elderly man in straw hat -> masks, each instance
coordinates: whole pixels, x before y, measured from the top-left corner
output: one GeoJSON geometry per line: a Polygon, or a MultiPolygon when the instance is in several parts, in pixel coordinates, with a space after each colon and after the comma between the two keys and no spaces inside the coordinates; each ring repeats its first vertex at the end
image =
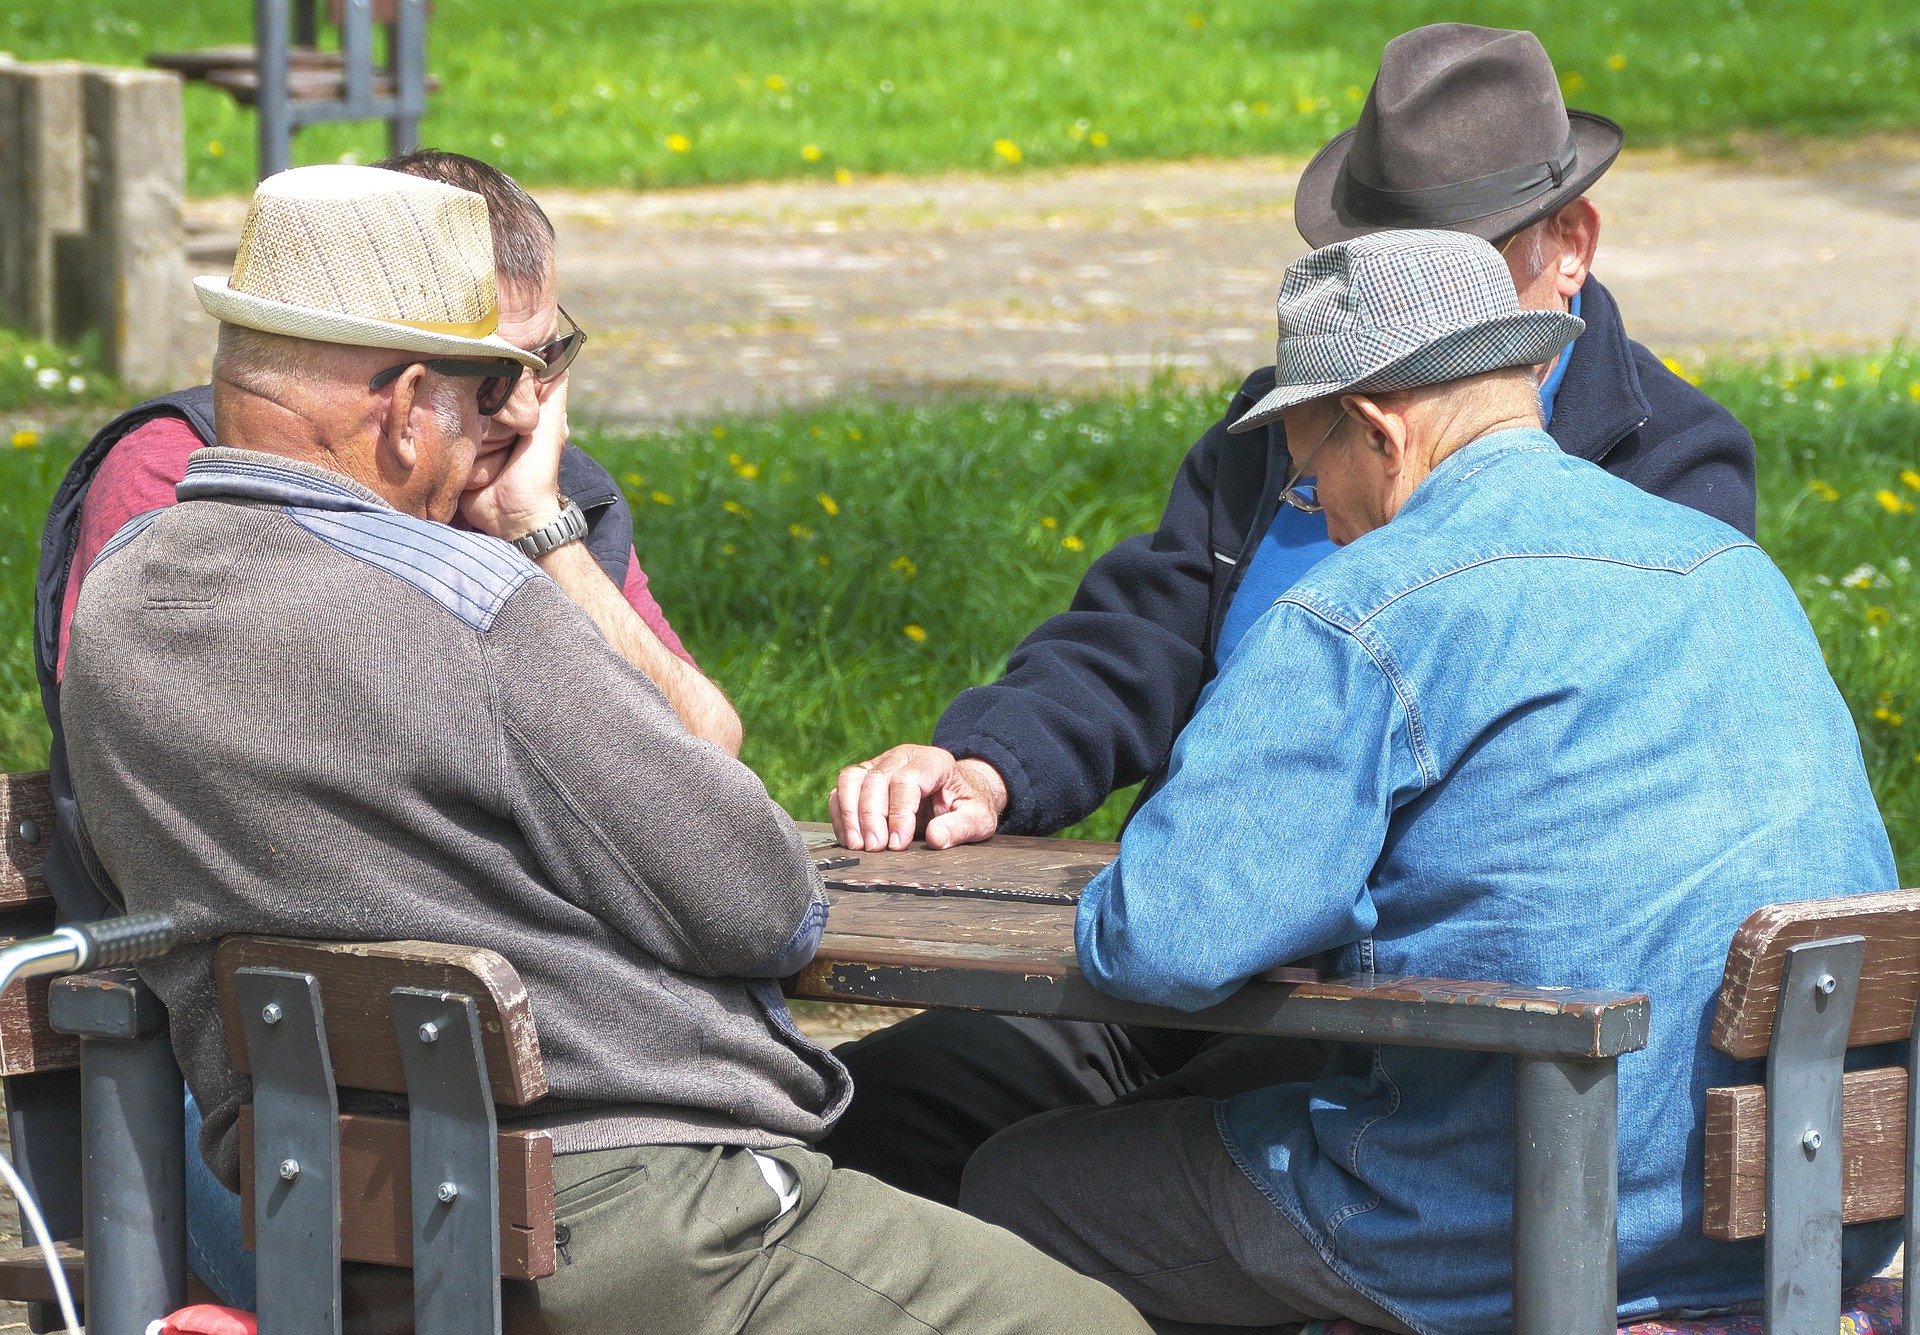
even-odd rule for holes
{"type": "MultiPolygon", "coordinates": [[[[1147,794],[1165,780],[1174,739],[1232,650],[1267,607],[1332,548],[1323,518],[1281,505],[1290,439],[1279,420],[1234,432],[1275,381],[1269,367],[1254,372],[1180,466],[1157,531],[1120,542],[1089,569],[1069,609],[1041,624],[1011,654],[1001,680],[961,693],[943,713],[929,746],[901,745],[843,772],[833,798],[837,833],[852,849],[897,845],[920,830],[935,848],[1006,833],[1052,833],[1091,815],[1115,792],[1145,780],[1147,794]]],[[[1486,238],[1500,248],[1522,307],[1575,313],[1586,322],[1581,336],[1538,368],[1545,429],[1561,449],[1645,490],[1753,532],[1755,496],[1753,440],[1737,421],[1628,336],[1617,304],[1591,271],[1601,217],[1586,194],[1621,150],[1622,130],[1604,117],[1565,108],[1551,59],[1533,33],[1448,23],[1419,28],[1389,41],[1356,126],[1333,139],[1303,173],[1294,203],[1297,227],[1313,247],[1391,228],[1444,228],[1486,238]]],[[[1296,1073],[1319,1058],[1298,1045],[1173,1031],[930,1012],[843,1050],[859,1093],[827,1146],[841,1162],[950,1201],[967,1155],[992,1130],[1030,1112],[1174,1087],[1213,1089],[1296,1073]]]]}
{"type": "Polygon", "coordinates": [[[61,704],[83,836],[129,907],[173,914],[182,947],[145,973],[170,1010],[176,1054],[205,1116],[201,1150],[229,1186],[237,1177],[236,1115],[246,1085],[228,1070],[211,974],[215,944],[236,931],[335,939],[428,938],[502,949],[521,974],[538,1018],[552,1099],[533,1114],[555,1139],[556,1204],[567,1260],[556,1275],[507,1295],[515,1326],[567,1335],[762,1331],[1143,1332],[1124,1300],[1002,1231],[844,1171],[811,1148],[848,1100],[845,1069],[794,1029],[775,982],[810,957],[826,920],[821,881],[795,828],[748,769],[688,729],[657,684],[616,650],[598,617],[638,615],[617,597],[583,608],[548,572],[581,556],[579,507],[558,502],[513,541],[451,528],[485,425],[539,359],[500,339],[486,207],[478,194],[374,168],[313,166],[271,177],[256,191],[231,278],[198,280],[202,302],[222,323],[213,403],[220,444],[192,456],[175,506],[134,519],[101,552],[77,600],[61,704]]]}
{"type": "MultiPolygon", "coordinates": [[[[1750,910],[1772,901],[1893,889],[1896,873],[1850,719],[1792,589],[1759,548],[1734,528],[1648,494],[1561,450],[1541,428],[1535,367],[1580,333],[1578,317],[1520,308],[1500,257],[1485,241],[1449,231],[1378,233],[1315,251],[1289,268],[1279,297],[1276,382],[1235,429],[1284,420],[1292,466],[1284,503],[1324,517],[1336,548],[1254,622],[1175,745],[1171,776],[1125,831],[1120,854],[1079,901],[1079,963],[1099,988],[1133,1000],[1198,1010],[1273,965],[1330,952],[1344,970],[1649,992],[1651,1043],[1620,1063],[1619,1295],[1622,1320],[1672,1308],[1715,1309],[1761,1296],[1760,1247],[1705,1238],[1698,1189],[1705,1087],[1739,1083],[1741,1067],[1703,1041],[1726,944],[1750,910]]],[[[1511,1321],[1511,1079],[1506,1058],[1407,1047],[1340,1048],[1321,1077],[1221,1099],[1186,1097],[1046,1112],[987,1141],[966,1169],[961,1204],[1112,1284],[1151,1316],[1242,1327],[1345,1315],[1384,1330],[1450,1335],[1507,1330],[1511,1321]]],[[[1849,1229],[1846,1275],[1865,1279],[1893,1255],[1898,1222],[1849,1229]]]]}

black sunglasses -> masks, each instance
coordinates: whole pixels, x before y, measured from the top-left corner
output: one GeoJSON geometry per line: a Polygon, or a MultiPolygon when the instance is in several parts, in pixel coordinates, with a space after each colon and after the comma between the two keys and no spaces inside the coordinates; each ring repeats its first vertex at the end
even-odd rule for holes
{"type": "Polygon", "coordinates": [[[564,373],[588,337],[563,307],[556,307],[570,329],[559,338],[531,351],[546,363],[545,369],[535,376],[542,383],[551,383],[564,373]]]}
{"type": "Polygon", "coordinates": [[[478,408],[483,416],[491,417],[500,411],[509,400],[525,368],[518,362],[503,358],[483,360],[424,359],[402,363],[384,370],[372,378],[369,389],[377,391],[393,383],[410,367],[418,365],[445,376],[481,379],[477,394],[478,408]]]}

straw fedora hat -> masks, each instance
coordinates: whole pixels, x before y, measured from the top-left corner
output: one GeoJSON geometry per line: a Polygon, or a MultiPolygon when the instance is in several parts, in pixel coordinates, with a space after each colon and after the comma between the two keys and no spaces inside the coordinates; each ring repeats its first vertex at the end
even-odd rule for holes
{"type": "Polygon", "coordinates": [[[1534,33],[1445,22],[1416,29],[1390,40],[1356,125],[1331,140],[1304,170],[1295,196],[1296,226],[1315,248],[1387,228],[1445,228],[1463,231],[1496,242],[1551,214],[1586,191],[1612,164],[1625,142],[1622,128],[1603,116],[1566,109],[1552,61],[1534,33]]]}
{"type": "Polygon", "coordinates": [[[1298,404],[1337,393],[1404,390],[1439,384],[1510,367],[1534,366],[1552,359],[1585,328],[1583,320],[1561,311],[1522,310],[1506,263],[1488,241],[1460,232],[1428,229],[1384,231],[1318,249],[1291,264],[1286,272],[1277,303],[1276,387],[1228,429],[1232,434],[1258,429],[1298,404]]]}
{"type": "Polygon", "coordinates": [[[545,363],[496,335],[498,312],[487,204],[479,194],[396,172],[354,165],[322,165],[291,169],[261,181],[252,198],[230,277],[204,276],[194,280],[203,309],[222,322],[313,341],[453,357],[507,357],[537,372],[545,363]]]}

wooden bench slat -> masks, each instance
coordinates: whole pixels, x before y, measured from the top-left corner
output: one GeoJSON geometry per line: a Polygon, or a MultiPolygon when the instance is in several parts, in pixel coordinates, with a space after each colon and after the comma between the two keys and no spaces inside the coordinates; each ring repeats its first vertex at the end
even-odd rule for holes
{"type": "Polygon", "coordinates": [[[41,771],[5,774],[0,786],[0,830],[4,830],[4,843],[0,845],[0,910],[19,906],[52,902],[41,869],[53,834],[54,806],[47,771],[41,771]],[[23,837],[22,827],[29,822],[39,837],[31,843],[23,837]]]}
{"type": "MultiPolygon", "coordinates": [[[[58,1300],[39,1248],[35,1247],[5,1248],[0,1254],[0,1300],[19,1302],[52,1303],[58,1300]]],[[[75,1244],[55,1243],[57,1255],[77,1303],[84,1289],[84,1254],[75,1244]]]]}
{"type": "MultiPolygon", "coordinates": [[[[404,1118],[344,1113],[340,1118],[341,1152],[342,1254],[346,1260],[402,1267],[412,1266],[409,1123],[404,1118]]],[[[545,1131],[503,1131],[498,1136],[501,1230],[501,1276],[529,1280],[551,1276],[557,1267],[552,1140],[545,1131]]],[[[252,1106],[242,1105],[239,1123],[244,1246],[254,1246],[253,1153],[252,1106]]]]}
{"type": "MultiPolygon", "coordinates": [[[[184,51],[152,53],[145,58],[149,67],[171,70],[189,79],[203,79],[212,71],[235,68],[252,68],[257,62],[256,48],[252,44],[236,43],[184,51]]],[[[344,65],[343,53],[295,46],[289,49],[288,62],[291,69],[341,69],[344,65]]]]}
{"type": "Polygon", "coordinates": [[[1738,930],[1729,951],[1711,1036],[1714,1047],[1739,1059],[1763,1057],[1770,1046],[1774,1012],[1787,947],[1830,937],[1857,934],[1868,938],[1860,991],[1855,1003],[1848,1043],[1853,1046],[1908,1039],[1920,990],[1920,890],[1906,889],[1859,896],[1770,905],[1755,911],[1738,930]]]}
{"type": "MultiPolygon", "coordinates": [[[[1843,1222],[1852,1223],[1891,1218],[1904,1214],[1907,1075],[1905,1069],[1888,1067],[1846,1073],[1843,1082],[1843,1222]]],[[[1706,1095],[1705,1191],[1703,1229],[1708,1236],[1726,1241],[1763,1236],[1766,1223],[1766,1089],[1763,1084],[1709,1089],[1706,1095]]]]}
{"type": "Polygon", "coordinates": [[[400,986],[471,995],[476,1005],[494,1102],[510,1107],[525,1107],[548,1092],[530,1001],[516,972],[500,954],[481,948],[412,941],[380,943],[304,942],[258,937],[229,937],[218,947],[215,968],[230,1065],[237,1074],[251,1074],[232,977],[237,968],[260,966],[310,973],[319,981],[328,1042],[337,1084],[347,1087],[404,1094],[406,1089],[390,1002],[391,989],[400,986]]]}

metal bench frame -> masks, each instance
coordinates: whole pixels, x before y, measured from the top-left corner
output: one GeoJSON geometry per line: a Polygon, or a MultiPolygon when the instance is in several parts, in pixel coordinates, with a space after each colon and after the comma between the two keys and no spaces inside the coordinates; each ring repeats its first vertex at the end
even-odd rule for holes
{"type": "Polygon", "coordinates": [[[290,48],[296,35],[301,46],[312,47],[318,34],[314,0],[295,0],[299,15],[290,23],[288,0],[254,0],[256,63],[259,82],[256,104],[259,174],[264,177],[290,168],[292,132],[303,126],[322,122],[378,119],[388,122],[390,152],[409,152],[419,145],[419,122],[424,115],[427,91],[425,60],[426,0],[396,0],[396,20],[389,26],[392,94],[376,95],[373,88],[373,20],[370,0],[345,0],[341,29],[345,95],[336,99],[294,101],[289,90],[290,48]]]}

